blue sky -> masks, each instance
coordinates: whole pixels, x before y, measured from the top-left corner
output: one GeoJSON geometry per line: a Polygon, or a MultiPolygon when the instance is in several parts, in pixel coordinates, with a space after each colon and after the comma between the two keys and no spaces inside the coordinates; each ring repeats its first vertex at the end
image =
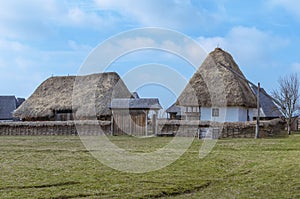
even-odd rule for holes
{"type": "MultiPolygon", "coordinates": [[[[0,4],[0,91],[0,95],[15,95],[23,97],[29,97],[39,84],[47,78],[53,75],[75,75],[91,50],[106,39],[121,32],[136,28],[149,27],[158,27],[172,29],[187,35],[196,41],[208,52],[218,46],[231,53],[246,77],[254,83],[259,81],[268,92],[277,87],[277,80],[280,76],[300,71],[300,11],[300,1],[294,0],[276,0],[254,1],[228,0],[147,0],[83,0],[79,1],[57,0],[25,0],[21,1],[15,0],[6,1],[2,0],[0,4]]],[[[116,67],[111,68],[121,74],[137,63],[133,56],[126,59],[120,59],[116,67]]],[[[180,73],[189,79],[193,72],[186,69],[183,64],[175,58],[168,63],[182,65],[180,73]]],[[[138,89],[144,97],[155,97],[152,86],[148,86],[146,90],[138,89]]],[[[151,58],[152,52],[138,62],[147,64],[151,58]]],[[[158,58],[155,62],[161,62],[158,58]]]]}

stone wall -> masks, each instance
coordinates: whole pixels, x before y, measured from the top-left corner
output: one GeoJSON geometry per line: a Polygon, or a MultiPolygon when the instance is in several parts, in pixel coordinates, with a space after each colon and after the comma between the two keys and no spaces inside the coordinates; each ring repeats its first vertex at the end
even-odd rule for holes
{"type": "MultiPolygon", "coordinates": [[[[256,122],[228,122],[224,123],[212,122],[192,121],[176,120],[159,120],[159,131],[158,135],[163,136],[177,135],[182,136],[198,136],[201,138],[209,137],[212,138],[254,138],[255,136],[256,122]]],[[[285,129],[285,122],[280,119],[276,119],[268,121],[261,121],[260,124],[259,138],[274,137],[282,137],[287,136],[285,129]]]]}
{"type": "Polygon", "coordinates": [[[98,135],[103,133],[110,134],[110,128],[111,126],[109,121],[102,122],[94,121],[84,121],[76,122],[76,127],[74,121],[63,121],[65,122],[59,121],[44,121],[42,122],[4,122],[0,123],[0,136],[7,135],[15,136],[16,135],[28,135],[32,136],[49,135],[78,135],[78,129],[80,133],[81,131],[80,135],[98,135]]]}

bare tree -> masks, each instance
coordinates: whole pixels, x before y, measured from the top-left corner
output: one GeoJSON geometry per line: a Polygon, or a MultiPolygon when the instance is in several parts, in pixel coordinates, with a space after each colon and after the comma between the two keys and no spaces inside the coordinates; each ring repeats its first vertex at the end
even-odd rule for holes
{"type": "Polygon", "coordinates": [[[293,116],[294,116],[298,113],[299,109],[299,97],[300,99],[299,92],[299,80],[298,75],[296,73],[281,77],[280,77],[278,81],[279,85],[279,89],[273,90],[272,95],[278,102],[280,106],[279,108],[285,117],[287,122],[287,127],[288,133],[290,136],[291,132],[291,127],[293,116]]]}

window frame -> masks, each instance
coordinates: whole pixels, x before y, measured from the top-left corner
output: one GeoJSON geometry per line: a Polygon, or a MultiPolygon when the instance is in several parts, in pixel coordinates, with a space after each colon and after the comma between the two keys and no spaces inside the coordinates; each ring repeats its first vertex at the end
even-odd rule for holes
{"type": "Polygon", "coordinates": [[[220,114],[219,108],[212,108],[212,117],[219,117],[219,113],[220,114]]]}

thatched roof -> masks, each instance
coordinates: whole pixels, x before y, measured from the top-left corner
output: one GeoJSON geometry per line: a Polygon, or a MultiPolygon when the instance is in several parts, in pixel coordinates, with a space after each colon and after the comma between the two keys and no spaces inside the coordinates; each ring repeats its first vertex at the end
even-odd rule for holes
{"type": "Polygon", "coordinates": [[[50,119],[54,117],[54,112],[56,111],[71,110],[76,113],[76,118],[88,118],[98,116],[111,114],[109,107],[112,98],[127,98],[132,97],[131,94],[117,73],[98,73],[100,74],[95,74],[83,76],[70,76],[52,77],[43,82],[27,100],[15,111],[14,115],[22,119],[33,120],[40,118],[50,119]]]}
{"type": "Polygon", "coordinates": [[[217,48],[212,52],[210,53],[196,72],[190,80],[188,85],[185,88],[177,100],[176,105],[191,106],[209,107],[216,106],[220,107],[235,106],[239,106],[251,108],[256,108],[256,99],[254,95],[247,82],[246,82],[232,72],[227,68],[230,68],[235,71],[243,77],[245,77],[234,60],[230,54],[226,52],[219,48],[217,48]]]}

